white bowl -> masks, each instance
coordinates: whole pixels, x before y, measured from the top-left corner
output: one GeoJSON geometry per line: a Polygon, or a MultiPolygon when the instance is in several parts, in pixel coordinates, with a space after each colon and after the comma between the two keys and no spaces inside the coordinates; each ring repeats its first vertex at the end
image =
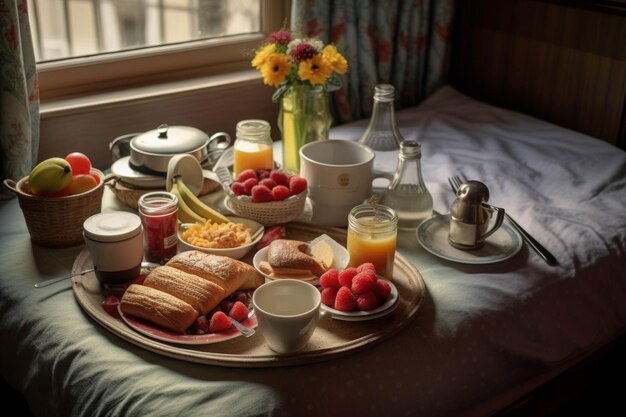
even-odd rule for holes
{"type": "Polygon", "coordinates": [[[252,231],[252,239],[249,243],[233,248],[207,248],[194,245],[184,240],[181,235],[192,224],[186,223],[180,225],[178,231],[179,248],[181,251],[196,250],[211,254],[225,256],[235,259],[242,259],[260,240],[264,233],[264,226],[256,221],[244,218],[234,217],[229,216],[228,219],[234,223],[241,223],[252,231]]]}

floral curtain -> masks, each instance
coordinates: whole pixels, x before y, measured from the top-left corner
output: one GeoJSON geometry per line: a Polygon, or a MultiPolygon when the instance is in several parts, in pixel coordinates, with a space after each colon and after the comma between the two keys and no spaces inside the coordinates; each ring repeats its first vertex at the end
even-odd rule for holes
{"type": "MultiPolygon", "coordinates": [[[[27,0],[0,0],[0,150],[0,172],[2,179],[9,178],[16,180],[28,175],[37,160],[39,137],[39,98],[36,65],[27,10],[27,0]]],[[[3,186],[0,198],[9,197],[3,186]]]]}
{"type": "Polygon", "coordinates": [[[396,105],[400,108],[418,104],[444,82],[449,45],[448,35],[451,27],[454,0],[321,0],[292,0],[292,31],[308,36],[317,36],[327,43],[334,43],[347,59],[350,67],[348,73],[342,77],[343,88],[333,93],[332,101],[335,119],[339,124],[371,116],[375,84],[388,83],[396,87],[396,105]]]}

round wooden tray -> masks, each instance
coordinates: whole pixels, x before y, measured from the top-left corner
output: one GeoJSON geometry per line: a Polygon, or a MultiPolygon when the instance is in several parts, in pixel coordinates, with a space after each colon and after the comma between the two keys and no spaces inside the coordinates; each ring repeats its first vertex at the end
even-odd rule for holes
{"type": "MultiPolygon", "coordinates": [[[[354,322],[336,320],[327,315],[322,317],[309,343],[303,350],[290,354],[277,354],[269,349],[259,331],[250,338],[239,337],[215,344],[196,346],[169,344],[152,339],[137,332],[126,325],[121,319],[117,319],[106,313],[102,307],[104,293],[93,272],[73,278],[73,290],[78,303],[95,321],[113,333],[138,346],[162,355],[187,361],[215,365],[237,367],[268,367],[292,365],[332,359],[383,341],[399,331],[415,316],[425,294],[425,285],[420,273],[410,262],[400,254],[396,252],[393,281],[398,290],[400,299],[398,307],[388,315],[368,321],[354,322]]],[[[298,223],[287,224],[287,238],[308,241],[322,234],[326,234],[345,246],[346,230],[334,228],[321,228],[316,226],[298,223]]],[[[73,272],[79,272],[93,266],[88,251],[83,250],[78,256],[73,266],[73,272]]],[[[253,253],[242,260],[252,264],[253,253]]]]}

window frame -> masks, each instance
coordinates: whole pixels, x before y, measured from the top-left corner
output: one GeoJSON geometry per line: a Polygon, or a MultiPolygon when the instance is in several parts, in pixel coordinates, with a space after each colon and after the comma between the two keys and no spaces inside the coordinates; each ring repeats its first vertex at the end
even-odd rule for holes
{"type": "Polygon", "coordinates": [[[120,52],[41,63],[37,65],[41,103],[125,90],[138,87],[155,86],[191,78],[224,75],[235,72],[250,69],[250,57],[244,52],[254,50],[267,35],[287,24],[290,12],[290,0],[261,0],[261,31],[257,33],[224,37],[120,52]]]}

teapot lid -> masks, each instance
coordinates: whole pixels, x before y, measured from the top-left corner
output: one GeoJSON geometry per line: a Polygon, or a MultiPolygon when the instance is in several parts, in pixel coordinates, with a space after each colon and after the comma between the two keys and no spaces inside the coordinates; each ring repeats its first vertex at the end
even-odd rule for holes
{"type": "Polygon", "coordinates": [[[194,151],[205,146],[208,142],[209,138],[207,134],[197,128],[186,126],[170,126],[166,124],[161,124],[155,129],[140,134],[134,137],[131,141],[131,147],[143,153],[169,155],[193,152],[194,151]]]}
{"type": "Polygon", "coordinates": [[[458,188],[456,196],[460,200],[466,203],[475,205],[484,203],[488,201],[490,196],[488,187],[483,183],[479,181],[471,180],[464,183],[458,188]]]}

